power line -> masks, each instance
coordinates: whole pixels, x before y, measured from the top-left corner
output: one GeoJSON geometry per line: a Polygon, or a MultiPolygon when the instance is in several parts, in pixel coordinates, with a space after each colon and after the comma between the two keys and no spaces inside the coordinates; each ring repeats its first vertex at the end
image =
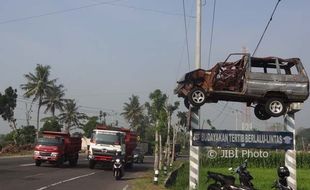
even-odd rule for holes
{"type": "Polygon", "coordinates": [[[185,37],[186,42],[187,54],[187,61],[189,69],[190,69],[190,65],[189,54],[189,48],[188,35],[188,31],[186,17],[185,1],[186,0],[183,0],[183,17],[184,21],[185,37]]]}
{"type": "MultiPolygon", "coordinates": [[[[183,16],[183,14],[181,13],[175,13],[159,10],[151,9],[147,8],[143,8],[126,5],[112,4],[119,1],[124,1],[122,0],[110,0],[112,1],[100,2],[91,4],[74,8],[65,9],[63,10],[53,11],[37,15],[23,17],[11,19],[3,21],[0,22],[0,25],[11,23],[24,21],[52,15],[63,14],[69,12],[78,11],[78,10],[90,8],[104,5],[108,5],[118,7],[124,7],[132,9],[140,10],[145,11],[158,13],[167,15],[176,16],[183,16]]],[[[190,15],[186,15],[186,17],[192,18],[196,18],[195,17],[190,15]]]]}
{"type": "Polygon", "coordinates": [[[210,64],[211,56],[213,41],[214,24],[215,20],[216,4],[216,0],[214,0],[213,12],[212,21],[211,31],[210,40],[209,52],[208,59],[208,67],[206,68],[209,68],[210,64]]]}
{"type": "Polygon", "coordinates": [[[23,21],[38,18],[48,16],[54,15],[61,14],[69,12],[77,11],[83,9],[91,8],[94,7],[108,4],[113,3],[119,1],[123,1],[121,0],[111,0],[113,1],[102,2],[91,4],[74,8],[72,8],[61,10],[49,12],[37,15],[30,16],[18,18],[8,20],[0,22],[0,25],[10,23],[23,21]]]}
{"type": "Polygon", "coordinates": [[[270,18],[264,30],[262,35],[261,36],[261,37],[253,53],[253,57],[254,56],[263,38],[269,26],[269,25],[271,22],[273,18],[273,16],[281,0],[278,0],[278,1],[274,8],[270,18]]]}

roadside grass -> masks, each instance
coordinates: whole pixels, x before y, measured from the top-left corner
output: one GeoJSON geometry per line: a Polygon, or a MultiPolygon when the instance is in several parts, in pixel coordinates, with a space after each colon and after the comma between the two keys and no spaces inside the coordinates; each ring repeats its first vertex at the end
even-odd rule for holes
{"type": "MultiPolygon", "coordinates": [[[[130,188],[132,190],[163,190],[168,189],[164,187],[164,183],[167,177],[167,175],[164,175],[164,171],[162,170],[159,175],[158,185],[156,185],[153,183],[154,173],[153,168],[150,168],[147,172],[143,172],[143,176],[141,176],[131,181],[130,188]]],[[[184,162],[182,161],[175,161],[171,169],[168,166],[168,173],[172,171],[178,167],[184,162]]]]}
{"type": "MultiPolygon", "coordinates": [[[[250,168],[247,170],[249,170],[251,174],[254,178],[253,183],[255,188],[259,190],[263,190],[272,189],[271,187],[276,179],[277,179],[277,173],[276,169],[266,168],[250,168]]],[[[169,189],[176,190],[188,190],[189,168],[188,161],[185,165],[185,167],[180,170],[177,177],[175,185],[169,189]]],[[[207,171],[212,171],[222,173],[228,175],[230,175],[230,171],[228,171],[228,168],[201,168],[200,173],[200,177],[199,190],[203,190],[207,189],[208,185],[214,182],[211,179],[207,184],[207,171]]],[[[310,181],[309,169],[297,169],[297,182],[298,190],[308,190],[310,189],[310,185],[309,181],[310,181]]],[[[236,179],[236,184],[239,184],[238,177],[239,176],[235,175],[236,179]]]]}

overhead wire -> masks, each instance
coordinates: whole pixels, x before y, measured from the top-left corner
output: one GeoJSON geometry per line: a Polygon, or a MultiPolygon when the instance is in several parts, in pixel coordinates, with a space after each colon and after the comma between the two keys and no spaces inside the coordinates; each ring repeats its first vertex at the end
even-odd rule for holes
{"type": "Polygon", "coordinates": [[[185,0],[183,0],[183,16],[184,22],[185,38],[186,42],[187,56],[187,61],[189,69],[190,69],[190,62],[189,53],[189,49],[188,34],[188,30],[187,26],[186,13],[185,4],[185,0]]]}
{"type": "Polygon", "coordinates": [[[253,57],[254,56],[264,36],[272,20],[276,10],[281,0],[278,0],[278,1],[275,6],[272,13],[270,18],[263,32],[257,45],[253,53],[253,57]]]}
{"type": "Polygon", "coordinates": [[[208,67],[206,68],[209,68],[211,59],[211,56],[213,41],[214,25],[215,21],[216,3],[216,0],[214,0],[213,6],[213,10],[212,23],[211,29],[210,40],[209,50],[208,57],[208,67]]]}
{"type": "MultiPolygon", "coordinates": [[[[146,8],[136,7],[127,5],[113,4],[114,3],[120,1],[124,1],[122,0],[112,0],[110,1],[100,2],[96,1],[97,3],[90,4],[78,7],[65,9],[63,10],[53,11],[41,14],[23,17],[6,20],[4,21],[0,21],[0,25],[11,23],[18,22],[35,19],[37,18],[49,16],[53,15],[64,14],[64,13],[76,11],[89,8],[105,5],[113,6],[118,7],[124,7],[132,9],[140,10],[145,11],[158,13],[167,15],[176,16],[183,16],[183,14],[181,13],[174,13],[166,11],[152,9],[146,8]]],[[[195,18],[195,16],[187,15],[186,16],[186,17],[193,18],[195,18]]]]}

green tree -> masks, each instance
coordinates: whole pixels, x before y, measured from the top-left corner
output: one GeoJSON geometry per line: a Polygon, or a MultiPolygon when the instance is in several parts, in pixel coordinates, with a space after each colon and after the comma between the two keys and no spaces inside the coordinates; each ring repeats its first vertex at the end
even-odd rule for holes
{"type": "Polygon", "coordinates": [[[18,143],[22,145],[23,144],[31,144],[35,142],[36,132],[36,130],[34,126],[30,125],[28,126],[23,126],[20,130],[19,128],[18,135],[19,133],[18,138],[18,143]]]}
{"type": "Polygon", "coordinates": [[[41,133],[43,131],[53,131],[60,132],[62,128],[62,125],[60,125],[57,118],[55,117],[51,117],[49,118],[45,118],[44,121],[45,121],[41,129],[40,128],[41,133]]]}
{"type": "Polygon", "coordinates": [[[92,131],[95,129],[97,124],[98,124],[97,119],[98,121],[98,117],[94,116],[95,117],[91,117],[87,120],[89,121],[84,125],[83,129],[85,133],[83,134],[88,138],[92,137],[91,136],[92,131]]]}
{"type": "Polygon", "coordinates": [[[65,104],[64,106],[64,110],[58,117],[60,122],[64,124],[65,126],[65,131],[69,132],[73,127],[80,128],[84,127],[83,126],[82,121],[86,119],[87,119],[87,115],[78,111],[78,107],[73,99],[68,99],[65,104]]]}
{"type": "Polygon", "coordinates": [[[141,121],[143,118],[143,113],[144,109],[143,105],[140,105],[138,96],[132,95],[129,99],[129,103],[124,103],[124,104],[123,108],[124,112],[120,114],[124,116],[124,117],[129,123],[132,128],[137,131],[137,132],[141,137],[141,121]]]}
{"type": "MultiPolygon", "coordinates": [[[[13,87],[8,87],[3,95],[0,92],[0,115],[2,116],[3,120],[8,121],[10,127],[13,131],[13,133],[16,133],[17,130],[16,125],[16,120],[14,117],[14,110],[16,106],[17,90],[12,88],[13,87]]],[[[13,137],[15,144],[17,144],[17,139],[13,137]]]]}
{"type": "Polygon", "coordinates": [[[154,166],[154,170],[158,170],[159,168],[159,134],[160,120],[162,117],[163,116],[162,113],[165,112],[164,107],[165,107],[165,103],[168,97],[164,94],[158,89],[157,88],[154,92],[150,93],[149,97],[151,101],[151,103],[146,103],[146,106],[148,110],[148,112],[150,116],[151,121],[155,121],[155,155],[154,166]]]}
{"type": "Polygon", "coordinates": [[[15,131],[16,129],[16,120],[14,117],[14,110],[16,106],[17,90],[12,88],[13,87],[8,87],[3,95],[0,92],[0,115],[2,116],[3,120],[8,121],[11,128],[11,129],[15,131]]]}
{"type": "Polygon", "coordinates": [[[174,105],[170,104],[167,105],[166,109],[168,117],[168,121],[167,134],[165,150],[165,157],[164,157],[167,162],[165,163],[168,165],[170,165],[170,160],[171,154],[170,156],[171,151],[171,147],[170,136],[171,123],[173,112],[178,109],[178,108],[180,104],[178,101],[173,103],[175,104],[174,105]]]}
{"type": "Polygon", "coordinates": [[[55,113],[56,109],[63,111],[63,109],[66,99],[64,98],[65,94],[63,89],[63,85],[53,85],[53,88],[43,97],[42,104],[46,106],[44,113],[51,112],[53,117],[55,116],[55,113]]]}
{"type": "Polygon", "coordinates": [[[24,75],[27,81],[27,83],[21,85],[21,88],[27,92],[24,93],[24,97],[28,98],[33,97],[33,102],[38,102],[37,117],[37,129],[36,138],[38,138],[38,133],[40,126],[39,127],[40,115],[40,111],[44,97],[47,97],[49,92],[51,92],[54,88],[56,81],[56,79],[51,80],[49,79],[50,75],[50,65],[44,66],[40,64],[37,64],[36,68],[35,69],[35,73],[29,73],[24,75]]]}

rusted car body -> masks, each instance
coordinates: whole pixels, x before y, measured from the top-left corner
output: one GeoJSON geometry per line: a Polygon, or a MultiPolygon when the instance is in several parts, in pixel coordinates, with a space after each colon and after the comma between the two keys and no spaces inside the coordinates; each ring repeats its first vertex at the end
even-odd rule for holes
{"type": "Polygon", "coordinates": [[[227,101],[246,102],[247,106],[256,105],[254,111],[256,116],[260,119],[268,119],[272,116],[277,117],[284,114],[287,110],[289,103],[296,102],[303,102],[309,97],[309,80],[305,70],[299,58],[284,59],[276,57],[267,57],[263,58],[251,57],[250,54],[242,53],[230,54],[224,62],[217,63],[214,67],[208,70],[200,69],[195,70],[188,73],[180,79],[174,93],[183,98],[187,108],[190,104],[194,107],[199,107],[207,102],[227,101]],[[232,56],[242,56],[236,61],[230,62],[226,61],[232,56]]]}

